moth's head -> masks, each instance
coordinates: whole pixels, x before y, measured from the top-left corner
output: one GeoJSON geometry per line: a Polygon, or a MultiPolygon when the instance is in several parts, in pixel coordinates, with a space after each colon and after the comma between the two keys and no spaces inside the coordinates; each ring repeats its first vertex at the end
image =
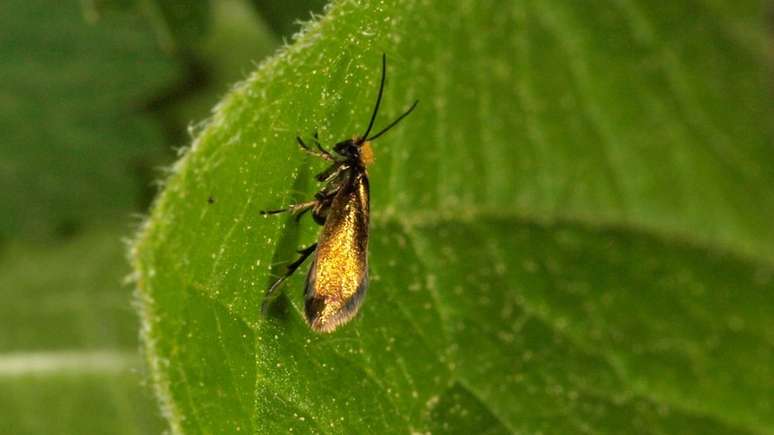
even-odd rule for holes
{"type": "Polygon", "coordinates": [[[335,144],[334,147],[334,151],[340,155],[349,158],[355,158],[358,154],[358,150],[359,146],[357,142],[357,137],[352,139],[348,139],[335,144]]]}
{"type": "Polygon", "coordinates": [[[362,166],[367,166],[373,163],[373,150],[370,141],[360,137],[355,137],[338,143],[334,145],[334,151],[344,157],[358,161],[362,166]]]}

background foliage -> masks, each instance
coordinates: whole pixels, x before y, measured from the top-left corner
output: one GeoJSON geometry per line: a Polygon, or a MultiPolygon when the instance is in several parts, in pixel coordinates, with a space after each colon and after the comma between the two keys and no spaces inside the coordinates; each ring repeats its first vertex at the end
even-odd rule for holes
{"type": "Polygon", "coordinates": [[[175,168],[134,250],[149,363],[172,429],[187,432],[301,432],[362,433],[413,432],[767,433],[773,431],[772,240],[774,201],[767,104],[763,13],[759,5],[682,2],[666,6],[640,2],[391,2],[338,1],[286,49],[268,60],[228,94],[175,168]],[[390,70],[381,123],[397,115],[416,97],[423,103],[405,124],[376,144],[377,162],[372,171],[371,292],[358,320],[332,335],[313,335],[302,321],[302,273],[288,282],[286,295],[266,318],[259,313],[263,291],[298,246],[311,242],[317,231],[311,223],[294,224],[291,218],[260,219],[258,211],[309,197],[315,189],[309,179],[322,165],[299,152],[292,137],[319,129],[323,143],[332,143],[362,130],[372,108],[382,51],[388,54],[390,70]]]}

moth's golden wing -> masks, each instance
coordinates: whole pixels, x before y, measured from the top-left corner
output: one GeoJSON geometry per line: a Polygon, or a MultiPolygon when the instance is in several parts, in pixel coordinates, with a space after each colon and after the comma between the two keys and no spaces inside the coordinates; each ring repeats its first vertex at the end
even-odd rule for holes
{"type": "Polygon", "coordinates": [[[315,256],[307,277],[305,291],[305,309],[306,319],[312,329],[319,332],[330,332],[351,319],[358,311],[368,284],[368,271],[367,256],[369,213],[369,183],[365,169],[354,167],[333,200],[317,245],[315,256]]]}

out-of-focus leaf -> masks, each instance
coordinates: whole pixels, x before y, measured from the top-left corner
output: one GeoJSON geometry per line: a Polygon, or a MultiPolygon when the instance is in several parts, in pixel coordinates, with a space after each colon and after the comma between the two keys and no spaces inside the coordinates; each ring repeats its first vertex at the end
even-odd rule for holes
{"type": "MultiPolygon", "coordinates": [[[[249,6],[246,1],[218,1],[212,8],[212,31],[208,33],[205,39],[188,53],[188,61],[196,64],[188,70],[205,77],[190,77],[188,86],[183,89],[175,88],[160,96],[161,101],[151,102],[169,125],[184,127],[202,121],[211,113],[212,107],[235,83],[245,78],[256,64],[273,52],[279,46],[279,41],[266,25],[249,6]]],[[[182,140],[188,141],[191,136],[177,136],[182,140]]]]}
{"type": "Polygon", "coordinates": [[[168,52],[181,53],[187,53],[201,43],[206,37],[212,26],[212,8],[220,3],[233,3],[241,0],[221,0],[214,3],[208,0],[82,0],[84,16],[91,21],[96,21],[106,14],[116,11],[141,15],[150,23],[162,48],[168,52]]]}
{"type": "Polygon", "coordinates": [[[129,272],[123,254],[123,246],[114,227],[91,231],[54,246],[13,242],[4,247],[0,261],[0,317],[0,433],[17,434],[94,434],[98,433],[133,434],[158,433],[162,430],[162,420],[146,382],[137,343],[137,319],[131,308],[131,289],[120,281],[129,272]]]}
{"type": "Polygon", "coordinates": [[[0,299],[6,302],[0,305],[0,316],[6,326],[0,334],[0,352],[65,351],[76,349],[97,349],[117,347],[132,350],[137,344],[137,320],[131,306],[130,289],[121,285],[129,272],[122,254],[121,232],[111,227],[113,231],[92,229],[75,238],[53,244],[34,244],[13,242],[4,247],[0,260],[0,299]]]}
{"type": "Polygon", "coordinates": [[[172,50],[185,50],[199,43],[205,36],[211,25],[211,0],[152,0],[142,3],[154,23],[163,47],[172,50]]]}
{"type": "Polygon", "coordinates": [[[59,354],[11,355],[21,360],[13,365],[36,366],[31,370],[22,370],[18,373],[3,373],[9,362],[9,355],[0,355],[0,432],[17,435],[62,434],[125,434],[140,435],[162,433],[162,420],[151,393],[138,373],[140,358],[135,354],[93,354],[80,352],[73,354],[59,354]],[[80,366],[86,369],[79,369],[71,366],[80,366]]]}
{"type": "Polygon", "coordinates": [[[322,12],[323,8],[328,2],[324,0],[287,0],[282,2],[278,2],[270,0],[250,0],[256,9],[271,27],[275,34],[285,38],[289,38],[301,29],[299,23],[310,19],[313,14],[322,12]]]}
{"type": "Polygon", "coordinates": [[[158,126],[140,110],[141,103],[159,89],[177,78],[175,64],[158,50],[153,35],[141,20],[118,14],[93,25],[85,24],[77,3],[46,3],[11,0],[3,3],[0,19],[0,139],[0,202],[4,205],[0,220],[0,238],[45,238],[53,232],[69,233],[95,222],[114,219],[139,209],[147,202],[154,176],[153,169],[161,160],[165,145],[158,126]]]}

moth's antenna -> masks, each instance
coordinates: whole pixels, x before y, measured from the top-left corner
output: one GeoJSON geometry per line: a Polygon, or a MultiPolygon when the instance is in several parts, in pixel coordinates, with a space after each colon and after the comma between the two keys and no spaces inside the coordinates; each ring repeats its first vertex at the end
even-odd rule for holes
{"type": "Polygon", "coordinates": [[[380,105],[384,88],[386,76],[386,54],[383,53],[382,58],[382,73],[380,86],[374,110],[367,129],[365,133],[361,137],[361,143],[366,140],[374,124],[380,105]]]}
{"type": "Polygon", "coordinates": [[[415,108],[418,104],[420,100],[416,100],[410,108],[396,119],[396,120],[391,123],[386,127],[372,137],[365,139],[370,141],[375,139],[385,133],[397,124],[404,118],[410,114],[415,108]]]}

